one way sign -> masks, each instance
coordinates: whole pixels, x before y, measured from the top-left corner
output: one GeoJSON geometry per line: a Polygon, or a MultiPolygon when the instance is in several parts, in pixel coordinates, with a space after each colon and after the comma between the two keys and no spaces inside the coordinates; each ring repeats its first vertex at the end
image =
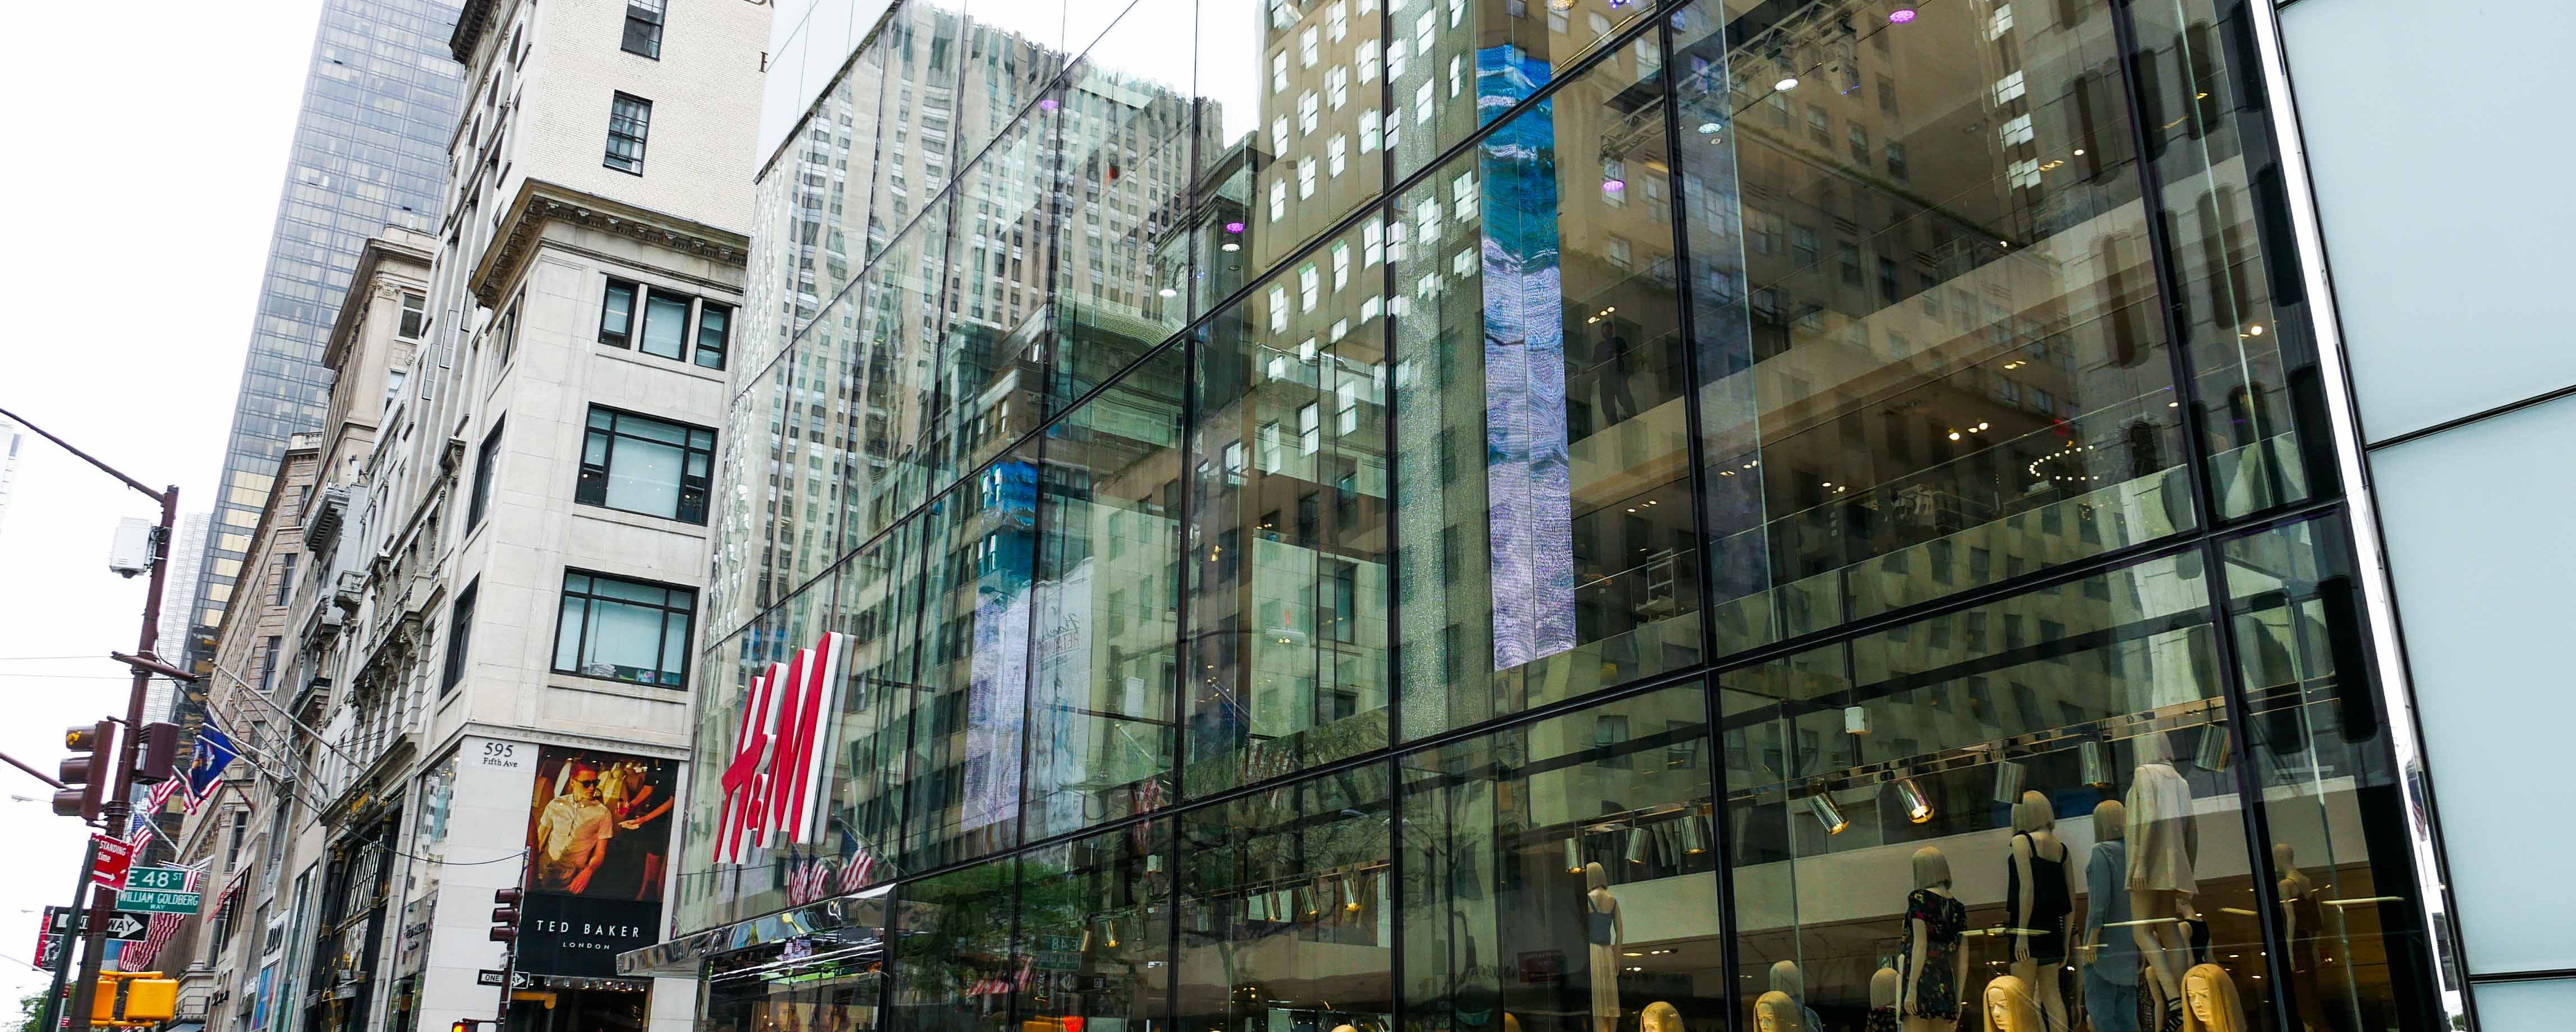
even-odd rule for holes
{"type": "Polygon", "coordinates": [[[108,935],[110,939],[122,941],[142,941],[148,928],[148,920],[143,916],[121,911],[114,913],[107,923],[108,935]]]}

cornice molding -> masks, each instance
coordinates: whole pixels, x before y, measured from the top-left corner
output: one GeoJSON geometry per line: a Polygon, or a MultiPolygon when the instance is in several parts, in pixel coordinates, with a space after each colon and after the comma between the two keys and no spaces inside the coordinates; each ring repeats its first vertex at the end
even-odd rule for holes
{"type": "Polygon", "coordinates": [[[673,216],[530,177],[522,182],[507,214],[468,280],[478,303],[497,310],[506,298],[505,289],[534,253],[547,223],[560,223],[631,239],[662,249],[687,254],[739,268],[746,266],[748,241],[744,234],[673,216]]]}
{"type": "Polygon", "coordinates": [[[449,41],[450,54],[454,60],[461,64],[469,63],[474,49],[483,35],[491,30],[497,13],[502,5],[502,0],[466,0],[449,41]]]}

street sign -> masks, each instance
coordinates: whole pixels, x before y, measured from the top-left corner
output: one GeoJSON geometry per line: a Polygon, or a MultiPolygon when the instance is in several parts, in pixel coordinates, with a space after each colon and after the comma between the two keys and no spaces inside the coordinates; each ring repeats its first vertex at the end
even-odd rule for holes
{"type": "Polygon", "coordinates": [[[96,853],[91,868],[91,880],[93,884],[116,890],[124,890],[133,856],[133,847],[125,841],[104,834],[94,834],[91,840],[96,853]]]}
{"type": "Polygon", "coordinates": [[[200,909],[201,893],[189,892],[128,890],[120,893],[116,905],[118,910],[145,913],[195,914],[200,909]]]}
{"type": "MultiPolygon", "coordinates": [[[[477,984],[481,986],[499,987],[503,984],[504,972],[497,969],[479,969],[477,973],[477,984]]],[[[524,972],[509,972],[509,980],[513,989],[533,988],[533,977],[524,972]]]]}
{"type": "Polygon", "coordinates": [[[44,935],[77,934],[84,929],[85,922],[79,918],[80,911],[77,907],[48,906],[44,908],[44,935]]]}
{"type": "Polygon", "coordinates": [[[141,941],[145,939],[148,926],[148,919],[141,915],[122,911],[118,911],[112,915],[107,924],[108,937],[113,940],[126,941],[141,941]]]}
{"type": "Polygon", "coordinates": [[[55,935],[45,935],[40,938],[40,946],[32,965],[36,970],[43,971],[52,969],[58,961],[60,951],[63,947],[64,937],[55,935]]]}
{"type": "Polygon", "coordinates": [[[185,891],[188,871],[181,868],[157,867],[140,867],[130,869],[124,888],[133,890],[185,891]]]}

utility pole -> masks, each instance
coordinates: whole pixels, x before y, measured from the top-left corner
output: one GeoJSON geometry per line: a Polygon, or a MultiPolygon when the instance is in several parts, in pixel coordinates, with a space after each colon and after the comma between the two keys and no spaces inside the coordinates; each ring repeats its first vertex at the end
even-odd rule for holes
{"type": "MultiPolygon", "coordinates": [[[[152,547],[153,558],[136,654],[147,657],[155,654],[157,631],[178,510],[179,488],[173,484],[158,492],[12,412],[0,408],[0,414],[29,429],[160,504],[161,512],[152,547]]],[[[112,783],[101,811],[107,833],[117,836],[131,811],[132,781],[152,669],[135,664],[124,721],[127,730],[119,738],[112,783]]],[[[88,1029],[110,921],[115,913],[116,893],[89,886],[86,861],[82,873],[82,884],[90,897],[80,973],[71,1007],[69,1027],[75,1030],[88,1029]]]]}

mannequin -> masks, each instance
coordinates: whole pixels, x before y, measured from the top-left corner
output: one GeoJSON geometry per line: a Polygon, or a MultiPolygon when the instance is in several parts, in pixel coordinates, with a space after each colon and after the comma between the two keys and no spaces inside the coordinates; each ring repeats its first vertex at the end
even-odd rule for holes
{"type": "Polygon", "coordinates": [[[2097,840],[2092,848],[2086,870],[2087,901],[2083,950],[2083,1006],[2094,1032],[2139,1032],[2137,1017],[2138,982],[2140,974],[2138,940],[2123,923],[2132,919],[2131,898],[2124,885],[2129,864],[2125,807],[2118,800],[2106,800],[2095,806],[2093,830],[2097,840]]]}
{"type": "Polygon", "coordinates": [[[1775,990],[1764,993],[1755,1002],[1755,1032],[1823,1032],[1806,1026],[1797,1003],[1786,993],[1775,990]]]}
{"type": "Polygon", "coordinates": [[[1990,981],[1982,994],[1982,1012],[1985,1032],[2044,1032],[2046,1028],[2062,1027],[2043,1025],[2040,1007],[2034,1002],[2027,983],[2018,977],[2007,974],[1990,981]]]}
{"type": "Polygon", "coordinates": [[[2324,1005],[2319,995],[2320,945],[2325,929],[2313,882],[2296,864],[2294,846],[2278,842],[2273,846],[2274,862],[2282,877],[2277,887],[2284,939],[2289,945],[2291,976],[2299,1022],[2310,1032],[2320,1032],[2328,1027],[2324,1005]]]}
{"type": "Polygon", "coordinates": [[[2038,1001],[2052,1029],[2070,1028],[2060,975],[2068,953],[2067,921],[2073,910],[2074,870],[2067,846],[2055,835],[2053,808],[2045,794],[2027,790],[2013,809],[2014,836],[2010,839],[2007,878],[2007,918],[2014,928],[2027,933],[2010,936],[2010,971],[2038,1001]]]}
{"type": "Polygon", "coordinates": [[[1952,896],[1952,875],[1946,858],[1937,847],[1925,846],[1912,857],[1915,889],[1909,896],[1907,916],[1903,926],[1899,962],[1902,991],[1899,1008],[1903,1032],[1936,1032],[1954,1027],[1959,1016],[1960,990],[1966,979],[1967,955],[1960,943],[1967,924],[1967,908],[1952,896]]]}
{"type": "Polygon", "coordinates": [[[1678,1010],[1668,1002],[1658,1001],[1646,1006],[1641,1013],[1641,1032],[1685,1032],[1678,1010]]]}
{"type": "Polygon", "coordinates": [[[1893,967],[1882,967],[1873,974],[1870,983],[1870,1008],[1861,1032],[1897,1032],[1899,1025],[1897,1010],[1902,991],[1902,978],[1893,967]]]}
{"type": "Polygon", "coordinates": [[[1787,994],[1798,1006],[1802,1020],[1810,1030],[1822,1028],[1821,1019],[1806,1002],[1803,972],[1795,962],[1788,960],[1781,960],[1772,965],[1769,973],[1770,989],[1787,994]]]}
{"type": "Polygon", "coordinates": [[[1624,925],[1615,896],[1609,891],[1606,870],[1597,862],[1587,862],[1584,868],[1588,889],[1585,898],[1585,913],[1591,980],[1591,1011],[1595,1032],[1615,1032],[1621,1013],[1617,980],[1619,947],[1624,941],[1624,925]]]}
{"type": "Polygon", "coordinates": [[[2246,1020],[2236,988],[2226,970],[2215,964],[2202,964],[2189,969],[2184,978],[2183,996],[2185,1000],[2181,1028],[2186,1032],[2247,1032],[2246,1020]]]}
{"type": "Polygon", "coordinates": [[[2182,971],[2190,955],[2190,942],[2181,922],[2198,919],[2191,900],[2196,893],[2194,863],[2197,842],[2190,787],[2171,765],[2169,748],[2162,733],[2148,733],[2135,739],[2138,763],[2126,801],[2129,862],[2127,881],[2133,920],[2148,922],[2132,925],[2133,936],[2146,962],[2147,986],[2153,991],[2161,1028],[2174,1026],[2182,1009],[2182,971]]]}

